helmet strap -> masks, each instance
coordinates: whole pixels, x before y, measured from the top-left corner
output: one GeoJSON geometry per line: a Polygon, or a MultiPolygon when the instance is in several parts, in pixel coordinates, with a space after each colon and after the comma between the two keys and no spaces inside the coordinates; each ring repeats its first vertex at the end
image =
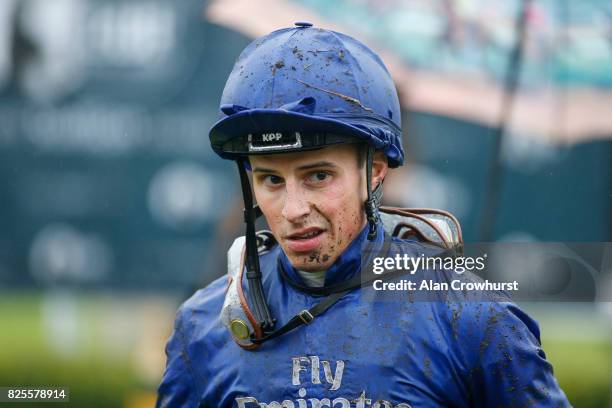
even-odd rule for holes
{"type": "Polygon", "coordinates": [[[368,145],[367,151],[366,168],[367,199],[364,203],[367,221],[369,226],[369,230],[367,238],[371,241],[375,239],[377,235],[377,224],[380,219],[378,208],[379,209],[382,199],[382,180],[377,186],[373,192],[371,183],[373,162],[375,150],[373,146],[368,145]]]}
{"type": "Polygon", "coordinates": [[[272,319],[266,300],[262,284],[262,276],[260,268],[255,229],[255,220],[260,214],[257,207],[253,207],[253,198],[250,183],[243,159],[238,159],[237,162],[240,177],[244,203],[244,220],[246,224],[246,252],[245,263],[247,271],[246,274],[249,290],[249,296],[253,305],[253,309],[255,318],[260,325],[263,331],[268,331],[272,329],[274,325],[274,319],[272,319]]]}

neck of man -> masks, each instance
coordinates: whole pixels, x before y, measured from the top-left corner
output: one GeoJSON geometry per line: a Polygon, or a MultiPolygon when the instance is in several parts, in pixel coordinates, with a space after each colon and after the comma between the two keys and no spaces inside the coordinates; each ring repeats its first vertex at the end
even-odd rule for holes
{"type": "Polygon", "coordinates": [[[318,271],[307,271],[297,270],[297,272],[305,284],[306,286],[313,287],[323,287],[325,283],[326,270],[318,271]]]}

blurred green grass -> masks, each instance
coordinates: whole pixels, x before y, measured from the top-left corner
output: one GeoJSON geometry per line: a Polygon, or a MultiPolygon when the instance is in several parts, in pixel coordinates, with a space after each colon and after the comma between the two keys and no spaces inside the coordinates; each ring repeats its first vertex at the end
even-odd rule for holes
{"type": "MultiPolygon", "coordinates": [[[[120,353],[114,353],[107,343],[110,339],[99,336],[104,325],[99,322],[104,319],[99,311],[101,302],[94,296],[80,295],[76,297],[78,312],[78,349],[67,355],[58,352],[48,343],[49,335],[45,331],[42,296],[36,293],[15,295],[5,293],[0,298],[0,314],[2,321],[0,336],[0,384],[7,386],[68,386],[70,390],[70,402],[64,406],[79,407],[124,407],[132,395],[143,392],[155,392],[150,384],[143,383],[134,366],[134,361],[124,350],[120,353]]],[[[535,312],[542,330],[543,346],[549,360],[553,365],[557,379],[575,408],[602,408],[611,407],[612,361],[612,344],[609,337],[602,336],[599,322],[593,321],[589,327],[588,312],[569,316],[561,310],[541,313],[535,312]]],[[[163,347],[159,346],[159,353],[163,353],[163,347]]]]}
{"type": "Polygon", "coordinates": [[[542,345],[548,359],[553,366],[556,378],[572,404],[575,408],[612,408],[612,322],[608,313],[592,304],[564,302],[566,303],[540,303],[522,304],[523,309],[538,321],[541,331],[542,345]]]}
{"type": "Polygon", "coordinates": [[[611,389],[612,373],[610,368],[612,360],[612,346],[608,343],[597,341],[580,341],[546,340],[542,344],[548,359],[553,365],[555,374],[562,388],[575,408],[601,408],[612,407],[611,400],[611,389]]]}
{"type": "MultiPolygon", "coordinates": [[[[110,356],[104,346],[90,333],[78,333],[78,349],[66,355],[58,352],[49,345],[48,336],[45,332],[41,307],[41,296],[37,294],[13,295],[4,293],[0,298],[1,331],[0,336],[0,383],[4,386],[64,386],[70,388],[70,402],[65,404],[53,404],[53,406],[108,408],[123,407],[126,399],[133,393],[143,388],[136,375],[129,359],[110,356]]],[[[83,298],[78,298],[79,319],[87,326],[96,324],[88,320],[92,315],[91,302],[83,298]]],[[[49,406],[46,402],[40,406],[49,406]]],[[[28,407],[36,405],[28,403],[28,407]]]]}

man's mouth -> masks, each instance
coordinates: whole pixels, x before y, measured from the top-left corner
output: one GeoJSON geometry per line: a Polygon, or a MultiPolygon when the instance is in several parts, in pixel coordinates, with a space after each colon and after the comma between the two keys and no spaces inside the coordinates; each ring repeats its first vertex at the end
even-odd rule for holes
{"type": "Polygon", "coordinates": [[[323,232],[323,230],[316,228],[310,228],[310,229],[295,233],[288,236],[289,239],[307,239],[319,235],[323,232]]]}
{"type": "Polygon", "coordinates": [[[286,236],[287,247],[294,252],[306,252],[311,251],[320,246],[325,231],[326,230],[314,227],[313,227],[298,231],[286,236]]]}

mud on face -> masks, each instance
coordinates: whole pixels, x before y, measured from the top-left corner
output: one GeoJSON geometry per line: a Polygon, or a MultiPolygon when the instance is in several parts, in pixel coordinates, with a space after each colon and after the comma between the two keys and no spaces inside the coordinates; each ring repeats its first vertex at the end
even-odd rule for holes
{"type": "Polygon", "coordinates": [[[257,201],[271,229],[293,266],[298,269],[306,271],[321,271],[329,268],[362,230],[366,223],[363,205],[365,198],[365,170],[359,165],[358,152],[354,145],[337,145],[314,151],[299,152],[283,154],[254,156],[250,158],[253,171],[253,186],[257,201]],[[308,246],[303,242],[295,244],[295,234],[299,235],[314,228],[320,236],[313,245],[308,246]]]}

